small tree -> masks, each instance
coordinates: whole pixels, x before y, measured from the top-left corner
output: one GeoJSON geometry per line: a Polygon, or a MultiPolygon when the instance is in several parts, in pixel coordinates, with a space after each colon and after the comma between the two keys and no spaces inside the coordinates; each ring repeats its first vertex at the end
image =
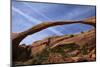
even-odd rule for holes
{"type": "Polygon", "coordinates": [[[83,31],[80,33],[85,33],[83,31]]]}
{"type": "Polygon", "coordinates": [[[73,33],[72,35],[71,33],[70,37],[74,37],[73,33]]]}

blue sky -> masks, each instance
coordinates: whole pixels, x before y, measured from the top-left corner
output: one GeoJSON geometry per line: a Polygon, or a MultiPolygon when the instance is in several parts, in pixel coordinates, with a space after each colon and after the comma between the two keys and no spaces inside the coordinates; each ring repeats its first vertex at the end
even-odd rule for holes
{"type": "MultiPolygon", "coordinates": [[[[54,4],[44,3],[40,3],[24,2],[14,2],[16,1],[12,2],[12,32],[20,32],[24,31],[33,26],[43,22],[54,21],[58,21],[73,20],[80,20],[90,17],[94,16],[96,15],[95,11],[96,12],[95,8],[96,8],[95,6],[91,6],[87,5],[89,6],[83,5],[85,6],[79,5],[75,5],[69,4],[63,5],[65,4],[54,4]]],[[[83,24],[68,24],[70,25],[66,25],[51,27],[36,33],[25,38],[21,43],[21,44],[23,43],[27,44],[27,45],[32,43],[34,41],[40,40],[46,37],[51,36],[63,35],[68,34],[72,34],[79,33],[83,31],[86,31],[92,28],[92,26],[83,24]]]]}

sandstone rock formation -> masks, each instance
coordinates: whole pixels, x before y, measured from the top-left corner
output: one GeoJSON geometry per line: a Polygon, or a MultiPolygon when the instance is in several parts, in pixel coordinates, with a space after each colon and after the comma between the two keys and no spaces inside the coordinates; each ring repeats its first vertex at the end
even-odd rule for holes
{"type": "MultiPolygon", "coordinates": [[[[58,56],[59,55],[58,59],[55,60],[60,60],[60,63],[63,62],[74,62],[83,61],[85,60],[90,61],[95,60],[95,52],[96,40],[96,36],[95,32],[96,33],[95,29],[96,25],[96,19],[95,17],[91,17],[93,18],[89,18],[81,21],[63,21],[49,22],[45,22],[32,27],[32,28],[29,29],[23,32],[17,33],[12,33],[12,45],[13,59],[14,63],[15,61],[19,61],[24,60],[21,63],[21,65],[30,64],[37,64],[42,63],[40,64],[51,63],[59,63],[59,62],[55,62],[52,60],[51,59],[55,58],[51,55],[55,55],[56,56],[55,52],[56,52],[58,56]],[[74,24],[72,23],[79,23],[86,24],[94,26],[94,28],[86,32],[75,35],[71,35],[55,36],[49,37],[39,41],[33,42],[33,44],[29,46],[22,46],[18,44],[23,40],[23,39],[29,35],[33,34],[49,27],[60,25],[70,24],[74,24]],[[43,60],[39,61],[37,60],[41,57],[45,58],[43,57],[45,56],[45,57],[49,56],[48,57],[44,62],[43,60]],[[35,61],[31,59],[34,58],[39,57],[35,60],[35,61]],[[47,56],[44,55],[46,53],[47,56]],[[70,55],[70,57],[68,56],[66,55],[70,55]],[[64,57],[61,56],[64,55],[64,57]],[[36,60],[37,63],[35,63],[36,60]],[[31,62],[26,62],[29,61],[31,62]],[[59,53],[60,51],[60,55],[59,53]]],[[[20,65],[20,63],[15,63],[18,64],[20,65]]]]}

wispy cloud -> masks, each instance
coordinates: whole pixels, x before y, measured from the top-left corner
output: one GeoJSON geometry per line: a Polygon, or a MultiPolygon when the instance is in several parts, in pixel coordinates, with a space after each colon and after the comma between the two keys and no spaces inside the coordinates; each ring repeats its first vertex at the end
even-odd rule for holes
{"type": "MultiPolygon", "coordinates": [[[[39,11],[26,3],[22,3],[24,4],[31,9],[46,19],[50,21],[54,21],[48,17],[44,14],[39,11]]],[[[58,35],[62,35],[64,34],[59,31],[53,28],[48,28],[48,29],[58,35]]],[[[37,22],[40,23],[42,22],[37,22]]]]}
{"type": "Polygon", "coordinates": [[[12,10],[18,13],[22,16],[24,17],[31,22],[41,22],[41,21],[34,18],[33,18],[25,13],[24,13],[20,10],[12,6],[12,10]]]}
{"type": "MultiPolygon", "coordinates": [[[[35,19],[28,15],[24,13],[20,10],[14,7],[12,7],[13,10],[21,15],[32,22],[35,22],[35,24],[38,24],[43,22],[38,20],[36,19],[35,19]]],[[[62,33],[58,31],[53,28],[49,28],[47,29],[53,32],[57,35],[64,35],[62,33]]],[[[44,16],[46,17],[45,14],[44,16]]]]}
{"type": "Polygon", "coordinates": [[[31,9],[40,15],[46,19],[50,21],[51,20],[53,19],[51,19],[44,14],[39,11],[35,8],[34,8],[30,5],[29,4],[24,2],[23,4],[24,4],[31,9]]]}
{"type": "Polygon", "coordinates": [[[60,18],[66,18],[68,20],[79,20],[83,19],[87,17],[89,17],[96,14],[93,13],[95,13],[95,9],[94,11],[95,7],[90,7],[92,6],[88,7],[90,6],[77,6],[70,11],[65,13],[65,15],[60,18]]]}

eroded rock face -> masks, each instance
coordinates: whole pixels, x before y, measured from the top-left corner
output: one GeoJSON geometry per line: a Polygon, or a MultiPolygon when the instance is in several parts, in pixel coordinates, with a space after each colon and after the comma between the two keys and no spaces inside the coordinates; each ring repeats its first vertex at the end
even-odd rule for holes
{"type": "Polygon", "coordinates": [[[93,29],[91,30],[83,33],[77,34],[79,35],[74,35],[73,37],[68,35],[67,37],[67,35],[52,37],[49,38],[49,37],[39,41],[35,42],[33,42],[33,44],[27,47],[28,46],[22,46],[20,45],[18,49],[19,49],[20,53],[19,54],[21,55],[16,55],[20,57],[20,60],[18,61],[22,61],[23,59],[23,64],[27,65],[28,64],[38,64],[42,63],[40,64],[53,63],[57,63],[70,62],[74,62],[89,61],[95,61],[96,56],[95,55],[95,45],[96,47],[95,40],[95,29],[93,29]],[[45,60],[43,59],[41,58],[45,58],[45,60]],[[85,37],[82,36],[84,35],[85,37]],[[84,40],[85,39],[87,40],[84,40]],[[50,40],[52,41],[49,41],[50,40]],[[85,46],[87,47],[84,47],[85,46]],[[30,62],[27,62],[28,61],[30,62]]]}
{"type": "Polygon", "coordinates": [[[83,61],[84,59],[88,61],[91,60],[95,60],[95,51],[94,53],[92,52],[91,54],[91,50],[94,50],[96,45],[96,39],[95,28],[89,31],[75,35],[71,35],[55,36],[49,37],[42,40],[40,40],[35,42],[34,41],[32,45],[28,46],[22,46],[18,44],[27,36],[35,33],[39,31],[52,26],[68,24],[73,23],[83,23],[93,25],[95,27],[96,23],[95,21],[95,17],[93,17],[88,19],[87,19],[83,21],[73,21],[63,22],[61,21],[59,22],[45,23],[37,25],[31,28],[26,31],[19,33],[12,33],[12,37],[13,59],[14,62],[19,62],[19,61],[24,64],[37,64],[42,63],[40,64],[48,63],[54,63],[69,62],[74,62],[83,61]],[[38,58],[45,58],[43,57],[45,53],[49,54],[45,56],[47,56],[47,59],[45,60],[41,59],[41,60],[40,62],[38,58]],[[86,53],[84,54],[87,54],[85,58],[83,54],[82,51],[86,53]],[[51,55],[51,54],[55,53],[56,54],[54,55],[58,57],[53,57],[55,56],[51,55]],[[71,52],[71,55],[67,54],[71,52]],[[84,51],[85,49],[89,51],[84,51]],[[54,59],[57,58],[56,60],[54,59]],[[28,61],[30,62],[25,62],[28,61]],[[82,58],[83,56],[84,58],[82,58]],[[36,58],[38,59],[35,59],[36,58]],[[89,58],[91,59],[88,59],[89,58]],[[59,62],[58,61],[59,59],[59,62]],[[43,63],[42,62],[43,60],[43,63]],[[33,62],[35,63],[32,63],[33,62]]]}
{"type": "Polygon", "coordinates": [[[36,43],[31,44],[33,45],[32,51],[33,55],[39,52],[40,52],[48,46],[49,47],[52,49],[57,49],[54,47],[62,47],[64,45],[76,45],[77,47],[75,48],[80,47],[86,45],[87,45],[87,46],[92,48],[93,45],[95,48],[96,38],[95,33],[95,29],[91,30],[88,32],[84,32],[86,33],[76,35],[72,37],[68,36],[64,35],[66,36],[59,36],[55,38],[51,37],[50,36],[50,41],[49,41],[51,45],[48,44],[48,42],[49,38],[39,41],[36,43]]]}

